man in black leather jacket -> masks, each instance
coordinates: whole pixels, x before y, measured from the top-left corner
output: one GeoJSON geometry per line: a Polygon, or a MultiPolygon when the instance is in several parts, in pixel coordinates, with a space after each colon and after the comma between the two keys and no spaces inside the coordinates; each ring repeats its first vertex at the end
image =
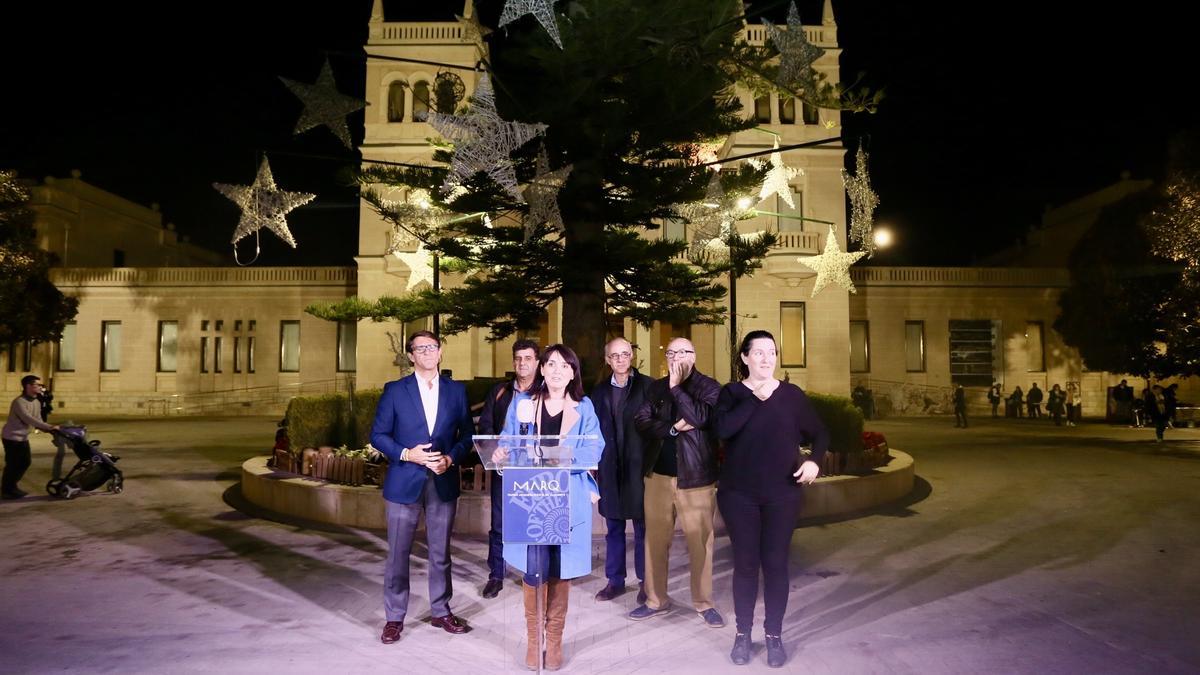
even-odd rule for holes
{"type": "Polygon", "coordinates": [[[725,622],[712,603],[712,566],[714,542],[715,484],[718,474],[715,437],[711,418],[721,387],[715,380],[695,371],[695,347],[686,338],[674,338],[666,350],[669,376],[653,383],[647,396],[635,415],[635,425],[645,440],[643,470],[645,476],[644,511],[646,526],[646,602],[628,614],[631,619],[640,620],[668,613],[672,604],[667,592],[668,555],[677,516],[685,534],[689,553],[692,605],[707,626],[721,627],[725,622]]]}

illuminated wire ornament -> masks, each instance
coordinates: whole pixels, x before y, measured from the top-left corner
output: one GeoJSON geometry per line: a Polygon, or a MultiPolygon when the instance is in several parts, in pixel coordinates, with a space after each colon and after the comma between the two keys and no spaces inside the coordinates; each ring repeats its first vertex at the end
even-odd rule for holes
{"type": "Polygon", "coordinates": [[[817,272],[812,292],[813,297],[830,283],[834,283],[852,293],[856,293],[856,289],[852,282],[849,273],[850,266],[866,255],[866,252],[843,253],[840,249],[834,228],[830,225],[823,252],[817,256],[803,256],[796,259],[801,263],[817,272]]]}
{"type": "Polygon", "coordinates": [[[453,115],[431,112],[428,118],[430,125],[455,144],[451,167],[451,174],[443,185],[443,190],[449,190],[479,172],[483,172],[500,185],[518,201],[523,201],[518,185],[510,153],[535,137],[545,133],[546,125],[504,121],[500,118],[496,109],[493,89],[488,76],[484,74],[480,78],[469,108],[465,114],[453,115]]]}
{"type": "Polygon", "coordinates": [[[557,196],[574,166],[567,165],[555,170],[550,170],[548,153],[543,144],[538,156],[535,175],[524,191],[524,195],[529,205],[529,211],[524,220],[526,242],[530,238],[535,227],[539,224],[545,222],[559,232],[565,229],[557,200],[557,196]]]}
{"type": "MultiPolygon", "coordinates": [[[[775,152],[770,155],[769,162],[770,168],[762,185],[759,196],[760,201],[773,194],[784,200],[791,208],[795,208],[790,182],[796,175],[803,175],[802,170],[787,166],[782,159],[781,153],[775,152]]],[[[752,158],[749,162],[756,168],[761,168],[764,162],[752,158]]],[[[774,147],[778,149],[778,139],[775,139],[774,147]]]]}
{"type": "Polygon", "coordinates": [[[455,15],[455,18],[462,28],[462,36],[464,41],[471,42],[481,42],[493,32],[479,21],[477,12],[472,11],[470,16],[465,17],[460,15],[455,15]]]}
{"type": "Polygon", "coordinates": [[[848,235],[850,241],[860,243],[869,256],[873,255],[877,245],[872,233],[874,213],[879,204],[879,200],[871,185],[867,164],[867,155],[860,144],[856,156],[856,172],[853,177],[843,169],[842,174],[846,191],[851,204],[851,219],[848,235]]]}
{"type": "Polygon", "coordinates": [[[275,184],[266,156],[261,162],[254,184],[247,186],[213,183],[213,187],[240,207],[243,213],[231,240],[234,245],[244,237],[265,227],[273,232],[294,249],[297,244],[288,227],[285,216],[290,211],[313,200],[317,196],[313,194],[279,190],[275,184]]]}
{"type": "Polygon", "coordinates": [[[502,27],[527,14],[532,14],[559,48],[563,48],[556,21],[554,17],[553,5],[556,0],[507,0],[497,24],[502,27]]]}
{"type": "Polygon", "coordinates": [[[795,2],[790,5],[787,21],[787,31],[783,30],[766,19],[763,20],[769,39],[780,52],[780,64],[777,83],[785,87],[801,90],[809,90],[815,87],[815,76],[812,64],[824,54],[824,50],[813,45],[806,38],[795,2]]]}
{"type": "Polygon", "coordinates": [[[304,107],[293,134],[299,134],[319,126],[326,126],[349,150],[353,147],[346,116],[367,106],[367,101],[345,95],[338,91],[328,59],[324,63],[315,83],[311,84],[280,77],[284,83],[301,101],[304,107]]]}
{"type": "Polygon", "coordinates": [[[406,265],[410,272],[405,290],[412,290],[421,283],[428,283],[432,288],[433,282],[433,271],[431,255],[421,242],[415,251],[410,252],[404,251],[392,251],[392,255],[406,265]]]}

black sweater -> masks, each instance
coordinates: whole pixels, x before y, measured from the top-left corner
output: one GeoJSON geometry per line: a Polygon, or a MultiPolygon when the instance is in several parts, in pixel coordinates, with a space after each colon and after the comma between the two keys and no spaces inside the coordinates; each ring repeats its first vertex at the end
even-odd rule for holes
{"type": "Polygon", "coordinates": [[[741,382],[724,385],[719,395],[716,411],[716,432],[725,443],[725,458],[720,477],[720,487],[763,495],[784,495],[797,488],[796,479],[793,475],[800,465],[799,446],[812,444],[811,460],[819,465],[829,446],[830,434],[806,395],[794,384],[782,382],[766,401],[761,401],[741,382]]]}

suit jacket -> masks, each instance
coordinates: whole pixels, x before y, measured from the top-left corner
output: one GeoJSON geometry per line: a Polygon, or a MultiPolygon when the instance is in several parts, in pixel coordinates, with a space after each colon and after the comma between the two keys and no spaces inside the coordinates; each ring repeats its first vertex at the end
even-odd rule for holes
{"type": "Polygon", "coordinates": [[[654,380],[634,369],[630,373],[624,406],[619,421],[614,419],[611,408],[611,393],[613,388],[610,379],[606,379],[594,388],[590,397],[594,406],[605,445],[598,466],[597,476],[601,498],[598,511],[607,518],[620,519],[644,519],[644,488],[643,465],[644,439],[637,430],[634,421],[635,414],[645,399],[654,380]],[[618,443],[617,424],[623,426],[622,442],[618,443]]]}
{"type": "Polygon", "coordinates": [[[371,433],[372,445],[390,459],[383,487],[383,498],[396,503],[416,503],[421,497],[426,480],[432,477],[439,497],[444,501],[455,500],[460,494],[459,466],[467,457],[472,447],[473,424],[470,413],[465,385],[440,375],[438,406],[433,432],[429,434],[416,375],[412,374],[399,380],[386,383],[378,405],[371,433]],[[403,449],[432,441],[432,448],[450,456],[453,462],[450,468],[440,476],[415,463],[399,460],[403,449]]]}

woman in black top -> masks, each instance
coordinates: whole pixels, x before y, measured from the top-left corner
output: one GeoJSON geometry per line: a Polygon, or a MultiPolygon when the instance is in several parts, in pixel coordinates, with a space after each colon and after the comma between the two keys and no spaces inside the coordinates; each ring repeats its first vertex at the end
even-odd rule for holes
{"type": "Polygon", "coordinates": [[[716,431],[727,447],[716,500],[732,541],[734,556],[733,591],[738,632],[730,656],[736,665],[746,664],[750,659],[752,621],[757,600],[759,571],[763,576],[767,657],[769,667],[782,667],[788,658],[781,642],[782,623],[788,600],[788,552],[802,501],[802,485],[811,484],[818,476],[820,463],[829,446],[829,434],[809,400],[798,386],[774,378],[777,356],[776,343],[769,332],[760,330],[748,333],[740,344],[742,381],[725,385],[719,396],[716,411],[716,431]],[[801,462],[800,447],[811,444],[812,454],[801,462]]]}

